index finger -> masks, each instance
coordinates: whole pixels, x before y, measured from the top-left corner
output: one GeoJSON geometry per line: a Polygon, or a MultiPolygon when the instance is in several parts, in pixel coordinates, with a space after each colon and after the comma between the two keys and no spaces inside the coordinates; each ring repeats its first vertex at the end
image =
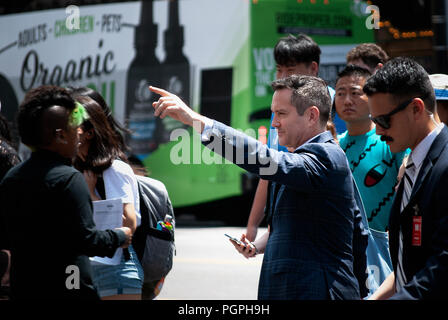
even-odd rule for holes
{"type": "Polygon", "coordinates": [[[149,86],[149,90],[150,90],[162,96],[170,96],[173,95],[169,92],[163,89],[157,87],[149,86]]]}

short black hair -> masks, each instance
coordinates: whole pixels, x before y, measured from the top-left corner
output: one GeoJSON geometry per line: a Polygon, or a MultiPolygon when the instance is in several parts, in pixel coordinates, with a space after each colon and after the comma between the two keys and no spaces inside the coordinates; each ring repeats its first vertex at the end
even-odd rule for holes
{"type": "Polygon", "coordinates": [[[10,125],[8,121],[4,115],[0,113],[0,138],[4,139],[7,143],[11,143],[12,138],[11,133],[10,125]]]}
{"type": "Polygon", "coordinates": [[[23,143],[29,146],[35,146],[46,145],[51,142],[44,134],[45,129],[48,125],[42,121],[44,111],[53,106],[59,106],[65,108],[70,112],[75,108],[75,102],[68,91],[60,87],[49,85],[44,85],[31,90],[26,94],[24,99],[19,108],[17,119],[19,134],[23,143]]]}
{"type": "Polygon", "coordinates": [[[426,109],[431,112],[435,112],[435,94],[428,74],[422,66],[412,59],[407,57],[398,57],[392,59],[388,62],[372,76],[365,83],[363,90],[369,97],[377,93],[387,93],[392,95],[399,102],[405,99],[409,99],[415,97],[421,98],[425,103],[426,109]]]}
{"type": "Polygon", "coordinates": [[[278,79],[272,82],[272,87],[274,91],[282,89],[292,89],[291,104],[295,106],[299,115],[303,115],[306,109],[311,106],[315,106],[319,109],[320,115],[320,122],[324,127],[327,123],[329,118],[331,105],[331,100],[327,85],[326,85],[325,81],[318,77],[303,75],[294,75],[284,78],[278,79]]]}
{"type": "Polygon", "coordinates": [[[317,44],[313,39],[308,36],[304,34],[298,34],[297,36],[291,35],[286,36],[288,37],[282,37],[277,43],[274,48],[274,58],[277,64],[286,66],[295,65],[299,63],[304,63],[309,64],[314,61],[318,64],[320,63],[320,58],[321,50],[317,44]]]}
{"type": "Polygon", "coordinates": [[[343,77],[357,76],[360,77],[368,79],[372,74],[368,69],[355,65],[351,64],[348,64],[345,68],[338,73],[338,80],[343,77]]]}

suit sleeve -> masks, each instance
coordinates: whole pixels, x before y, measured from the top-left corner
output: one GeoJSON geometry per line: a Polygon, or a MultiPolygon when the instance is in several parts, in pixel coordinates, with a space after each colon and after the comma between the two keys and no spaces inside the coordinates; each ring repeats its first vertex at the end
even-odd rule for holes
{"type": "Polygon", "coordinates": [[[221,123],[214,121],[214,124],[209,133],[210,141],[203,142],[206,147],[242,168],[266,180],[274,181],[294,188],[298,190],[308,191],[313,190],[319,191],[326,181],[327,172],[332,164],[329,160],[319,156],[312,152],[303,152],[299,153],[281,152],[269,148],[255,139],[221,123]]]}
{"type": "MultiPolygon", "coordinates": [[[[0,208],[0,249],[10,249],[10,241],[8,235],[8,231],[6,227],[7,223],[6,209],[6,205],[1,205],[0,208]]],[[[3,191],[2,185],[0,182],[0,203],[5,204],[6,204],[6,193],[4,189],[3,191]]]]}
{"type": "Polygon", "coordinates": [[[360,294],[362,298],[368,296],[369,290],[366,285],[368,276],[366,272],[367,266],[367,254],[366,252],[368,244],[368,232],[367,230],[368,226],[364,224],[368,222],[363,219],[363,215],[365,215],[363,204],[360,196],[359,191],[354,180],[353,179],[354,191],[354,196],[356,204],[356,207],[354,219],[353,250],[353,254],[354,260],[353,264],[354,272],[359,284],[360,290],[360,294]]]}
{"type": "Polygon", "coordinates": [[[70,221],[71,226],[66,226],[67,232],[71,232],[74,239],[70,242],[76,247],[75,250],[81,254],[89,256],[112,257],[118,247],[122,245],[125,241],[125,234],[120,230],[105,230],[103,231],[97,230],[93,218],[93,210],[87,185],[81,173],[76,172],[67,181],[63,194],[66,198],[69,217],[66,221],[70,221]]]}

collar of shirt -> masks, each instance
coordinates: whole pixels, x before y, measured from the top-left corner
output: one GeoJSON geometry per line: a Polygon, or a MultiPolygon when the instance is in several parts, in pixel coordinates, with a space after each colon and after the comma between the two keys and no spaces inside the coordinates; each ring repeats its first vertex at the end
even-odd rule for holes
{"type": "Polygon", "coordinates": [[[324,131],[316,135],[309,139],[305,142],[299,146],[293,151],[295,151],[302,146],[308,143],[309,143],[315,139],[319,136],[328,131],[329,130],[325,131],[324,131]]]}
{"type": "Polygon", "coordinates": [[[212,130],[214,127],[214,120],[212,120],[208,121],[208,118],[206,122],[205,122],[203,130],[201,134],[200,134],[202,143],[203,142],[208,142],[210,139],[212,134],[212,130]]]}
{"type": "Polygon", "coordinates": [[[414,164],[416,169],[416,173],[414,177],[414,181],[418,174],[418,173],[423,162],[432,144],[437,136],[441,131],[444,125],[445,124],[441,123],[426,136],[412,151],[410,155],[414,164]]]}
{"type": "Polygon", "coordinates": [[[304,145],[310,142],[315,139],[315,138],[321,134],[322,134],[322,132],[318,134],[309,139],[301,145],[304,145]]]}

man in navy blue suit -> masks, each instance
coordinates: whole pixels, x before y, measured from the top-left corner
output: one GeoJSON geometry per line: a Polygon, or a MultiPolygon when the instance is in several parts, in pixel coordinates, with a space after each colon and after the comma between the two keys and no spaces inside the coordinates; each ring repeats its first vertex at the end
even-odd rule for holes
{"type": "Polygon", "coordinates": [[[394,272],[386,279],[370,299],[447,299],[448,269],[448,129],[434,119],[435,105],[435,94],[428,75],[421,65],[409,58],[394,58],[387,63],[375,75],[368,79],[363,89],[369,97],[369,106],[372,120],[376,125],[376,132],[389,145],[392,152],[400,152],[410,147],[411,151],[406,163],[406,168],[391,209],[389,224],[389,232],[390,250],[394,272]]]}
{"type": "Polygon", "coordinates": [[[201,135],[202,142],[209,148],[248,171],[270,181],[268,217],[269,231],[252,243],[243,237],[241,246],[236,245],[237,249],[248,258],[260,252],[264,254],[258,292],[258,299],[359,299],[367,294],[366,281],[366,257],[367,235],[361,221],[361,215],[355,199],[354,181],[345,155],[326,127],[330,111],[331,101],[325,82],[317,77],[307,76],[292,76],[273,81],[274,94],[271,109],[274,114],[273,126],[277,128],[280,144],[286,146],[290,152],[283,152],[272,149],[254,139],[218,122],[198,114],[185,105],[178,97],[158,88],[149,87],[153,91],[163,96],[154,104],[155,116],[169,116],[195,128],[201,135]]]}

